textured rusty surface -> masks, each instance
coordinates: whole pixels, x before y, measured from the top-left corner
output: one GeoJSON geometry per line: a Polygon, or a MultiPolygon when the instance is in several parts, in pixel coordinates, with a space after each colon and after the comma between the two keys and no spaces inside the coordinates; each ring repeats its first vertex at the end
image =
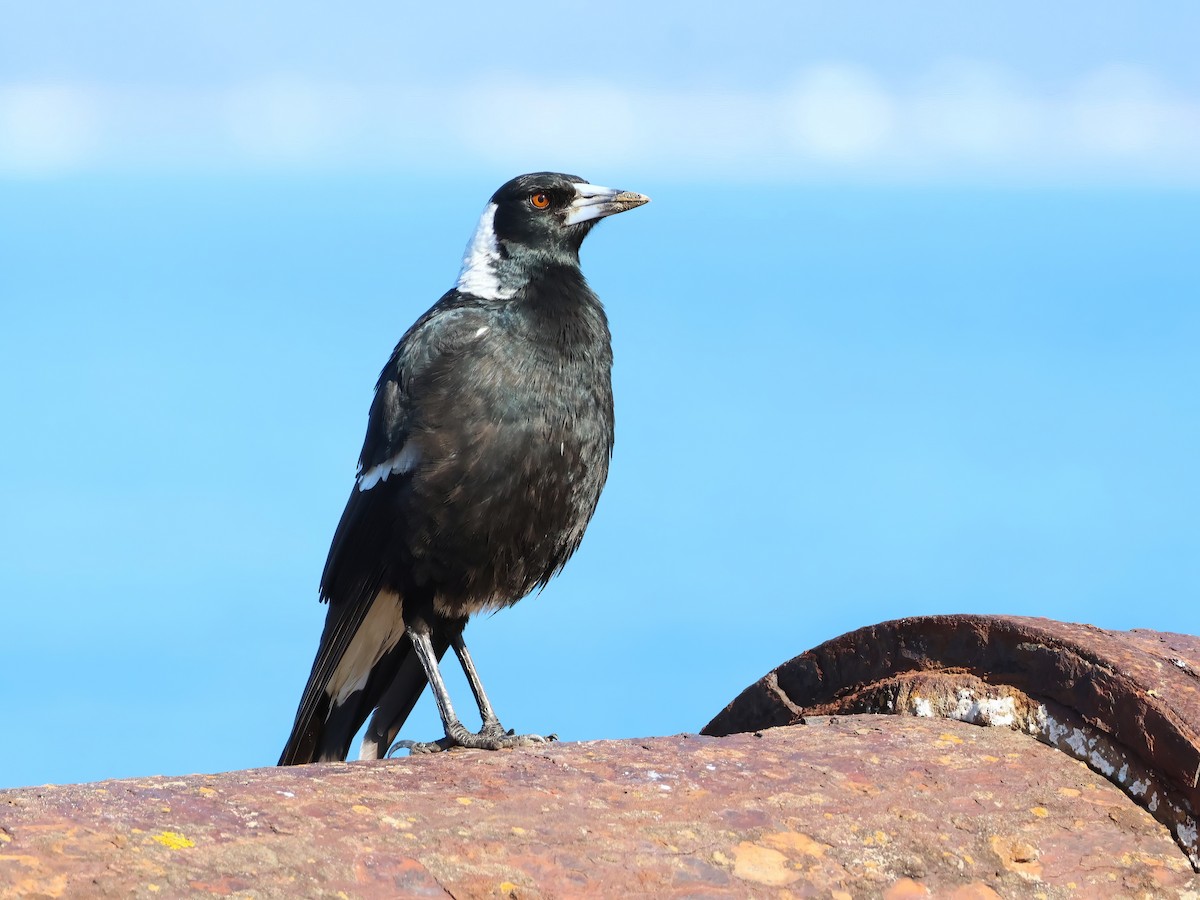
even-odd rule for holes
{"type": "Polygon", "coordinates": [[[704,729],[704,733],[718,735],[789,723],[809,708],[831,709],[840,700],[905,671],[963,671],[992,684],[1010,684],[1034,698],[1053,700],[1118,738],[1125,746],[1138,747],[1151,766],[1170,775],[1195,803],[1200,800],[1200,662],[1200,640],[1194,637],[1145,631],[1113,632],[1089,626],[1033,618],[973,616],[933,616],[892,621],[846,634],[788,661],[742,693],[704,729]]]}
{"type": "Polygon", "coordinates": [[[953,721],[852,716],[719,739],[693,736],[557,745],[498,753],[464,752],[433,757],[0,791],[0,897],[62,896],[163,897],[189,893],[252,897],[681,897],[775,895],[838,897],[1188,896],[1200,883],[1162,826],[1089,768],[1010,730],[980,728],[953,721]]]}
{"type": "Polygon", "coordinates": [[[1200,638],[1148,631],[1114,632],[1089,626],[1031,618],[963,615],[919,617],[888,622],[846,634],[788,661],[745,690],[703,730],[705,734],[723,735],[797,721],[806,715],[845,712],[915,712],[904,700],[913,694],[911,682],[917,678],[927,707],[916,714],[956,716],[955,699],[962,690],[1005,700],[1016,714],[1009,724],[1087,760],[1155,811],[1197,863],[1200,859],[1195,819],[1200,808],[1200,638]],[[1050,721],[1035,722],[1040,710],[1043,720],[1050,709],[1050,721]]]}

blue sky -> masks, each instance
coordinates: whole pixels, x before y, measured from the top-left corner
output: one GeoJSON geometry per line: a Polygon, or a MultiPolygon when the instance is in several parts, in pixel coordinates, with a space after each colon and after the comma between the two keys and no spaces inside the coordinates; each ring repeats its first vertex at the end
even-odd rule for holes
{"type": "MultiPolygon", "coordinates": [[[[1008,4],[991,10],[927,3],[920,14],[875,5],[745,4],[729,8],[482,4],[465,14],[367,4],[334,13],[317,4],[197,4],[191,8],[144,3],[113,10],[51,3],[10,11],[0,38],[0,402],[0,590],[4,598],[9,739],[0,748],[0,786],[272,764],[286,735],[321,627],[315,583],[353,474],[374,378],[404,328],[453,282],[462,248],[490,191],[516,172],[555,167],[653,196],[652,205],[601,225],[584,248],[584,270],[608,306],[615,338],[618,442],[609,484],[581,552],[546,592],[467,630],[505,724],[580,739],[697,730],[747,683],[796,653],[849,629],[900,616],[949,611],[1033,614],[1118,628],[1200,631],[1199,406],[1195,349],[1200,343],[1200,69],[1192,45],[1200,14],[1187,4],[1008,4]]],[[[406,736],[435,736],[436,714],[424,702],[406,736]]]]}

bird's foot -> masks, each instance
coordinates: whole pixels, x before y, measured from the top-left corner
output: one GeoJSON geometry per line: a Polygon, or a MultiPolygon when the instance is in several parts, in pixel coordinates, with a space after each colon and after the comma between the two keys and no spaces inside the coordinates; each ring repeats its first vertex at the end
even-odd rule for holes
{"type": "Polygon", "coordinates": [[[505,731],[498,721],[493,723],[488,723],[478,732],[471,732],[459,723],[449,729],[446,736],[436,741],[422,742],[407,740],[397,741],[386,754],[390,757],[400,750],[407,749],[411,755],[435,753],[458,748],[469,749],[499,750],[557,741],[557,735],[517,734],[513,730],[505,731]]]}

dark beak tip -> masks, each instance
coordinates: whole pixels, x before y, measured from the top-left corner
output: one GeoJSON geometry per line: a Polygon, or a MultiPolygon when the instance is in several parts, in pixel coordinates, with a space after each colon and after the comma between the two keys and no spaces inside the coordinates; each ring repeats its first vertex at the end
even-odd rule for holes
{"type": "Polygon", "coordinates": [[[627,211],[641,206],[650,202],[650,197],[636,192],[628,191],[623,191],[616,195],[611,202],[617,211],[627,211]]]}

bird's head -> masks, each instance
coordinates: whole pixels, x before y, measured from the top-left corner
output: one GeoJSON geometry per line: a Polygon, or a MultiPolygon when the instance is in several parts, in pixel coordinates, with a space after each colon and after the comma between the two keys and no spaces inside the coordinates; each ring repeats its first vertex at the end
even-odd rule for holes
{"type": "Polygon", "coordinates": [[[646,204],[650,199],[641,194],[593,185],[578,177],[560,173],[541,172],[518,176],[497,189],[485,210],[465,255],[458,289],[489,299],[510,299],[539,267],[559,265],[577,266],[579,249],[585,237],[600,219],[646,204]]]}

